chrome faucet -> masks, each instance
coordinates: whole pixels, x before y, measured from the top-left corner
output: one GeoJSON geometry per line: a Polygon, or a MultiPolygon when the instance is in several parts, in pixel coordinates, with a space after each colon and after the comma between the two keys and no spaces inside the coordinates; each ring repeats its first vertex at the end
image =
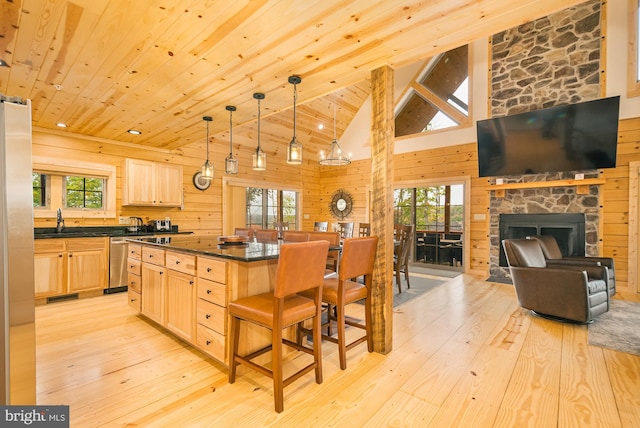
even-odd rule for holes
{"type": "Polygon", "coordinates": [[[62,213],[61,208],[58,208],[57,213],[57,220],[56,231],[57,233],[61,233],[64,229],[65,227],[64,220],[62,216],[62,213]]]}

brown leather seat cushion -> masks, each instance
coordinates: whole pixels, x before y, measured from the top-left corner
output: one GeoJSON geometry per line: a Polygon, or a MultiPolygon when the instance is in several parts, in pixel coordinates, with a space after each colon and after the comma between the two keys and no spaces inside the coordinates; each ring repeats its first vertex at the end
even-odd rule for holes
{"type": "MultiPolygon", "coordinates": [[[[274,301],[275,303],[273,292],[269,292],[239,299],[233,302],[229,303],[228,308],[229,313],[242,319],[248,319],[265,327],[273,328],[274,301]]],[[[294,324],[300,320],[313,317],[316,309],[313,300],[299,295],[293,295],[285,298],[283,313],[283,327],[287,327],[294,324]]]]}

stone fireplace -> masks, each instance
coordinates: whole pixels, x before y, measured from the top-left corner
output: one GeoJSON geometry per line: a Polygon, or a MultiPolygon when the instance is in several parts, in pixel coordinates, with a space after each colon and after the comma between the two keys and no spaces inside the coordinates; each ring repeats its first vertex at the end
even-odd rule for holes
{"type": "MultiPolygon", "coordinates": [[[[568,173],[542,174],[534,176],[513,177],[508,180],[521,183],[527,179],[533,179],[529,187],[510,189],[499,195],[493,189],[490,193],[490,277],[496,280],[509,278],[509,273],[500,240],[507,238],[518,238],[538,234],[553,235],[558,240],[564,255],[598,256],[598,245],[600,238],[599,228],[601,209],[599,202],[599,194],[600,190],[598,185],[589,185],[587,193],[578,192],[576,185],[563,185],[574,176],[568,173]],[[536,187],[539,182],[554,181],[559,183],[557,187],[536,187]]],[[[597,170],[587,176],[597,177],[597,170]]]]}

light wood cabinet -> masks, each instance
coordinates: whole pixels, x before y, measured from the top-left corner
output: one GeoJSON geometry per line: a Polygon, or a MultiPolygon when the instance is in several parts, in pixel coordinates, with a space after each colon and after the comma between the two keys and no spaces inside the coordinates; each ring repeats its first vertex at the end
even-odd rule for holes
{"type": "Polygon", "coordinates": [[[182,166],[135,159],[125,159],[123,170],[123,206],[164,206],[181,207],[183,202],[183,181],[182,166]]]}
{"type": "Polygon", "coordinates": [[[94,238],[41,239],[34,242],[35,299],[92,291],[100,291],[107,287],[108,281],[108,238],[94,238]]]}
{"type": "Polygon", "coordinates": [[[166,310],[165,327],[180,337],[191,343],[194,335],[195,323],[194,313],[196,289],[194,276],[180,272],[171,269],[167,269],[166,300],[166,310]]]}
{"type": "Polygon", "coordinates": [[[141,269],[141,313],[159,324],[164,325],[165,313],[165,282],[166,278],[164,266],[148,263],[143,263],[141,269]]]}

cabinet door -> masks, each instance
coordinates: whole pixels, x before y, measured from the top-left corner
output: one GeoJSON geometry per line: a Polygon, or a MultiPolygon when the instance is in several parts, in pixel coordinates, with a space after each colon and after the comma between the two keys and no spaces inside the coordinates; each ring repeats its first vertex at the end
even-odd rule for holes
{"type": "Polygon", "coordinates": [[[182,206],[183,188],[182,166],[176,165],[156,163],[156,202],[158,205],[169,206],[182,206]]]}
{"type": "Polygon", "coordinates": [[[125,159],[125,165],[123,191],[123,205],[154,205],[156,200],[155,181],[156,183],[154,163],[150,161],[146,161],[134,159],[125,159]]]}
{"type": "Polygon", "coordinates": [[[75,292],[105,288],[107,275],[107,263],[105,250],[89,250],[81,251],[69,252],[67,257],[68,263],[68,291],[71,293],[75,292]]]}
{"type": "Polygon", "coordinates": [[[34,259],[35,298],[62,294],[64,291],[64,272],[66,257],[62,251],[57,253],[51,253],[35,254],[34,259]]]}
{"type": "Polygon", "coordinates": [[[188,341],[191,342],[194,336],[195,316],[194,311],[196,291],[195,280],[194,276],[171,270],[167,270],[166,301],[167,310],[166,315],[166,328],[188,341]]]}
{"type": "Polygon", "coordinates": [[[143,263],[142,268],[142,287],[141,300],[142,298],[141,312],[150,319],[164,326],[164,317],[165,272],[164,267],[147,263],[143,263]]]}

